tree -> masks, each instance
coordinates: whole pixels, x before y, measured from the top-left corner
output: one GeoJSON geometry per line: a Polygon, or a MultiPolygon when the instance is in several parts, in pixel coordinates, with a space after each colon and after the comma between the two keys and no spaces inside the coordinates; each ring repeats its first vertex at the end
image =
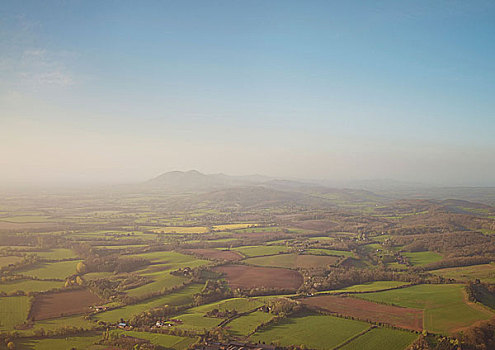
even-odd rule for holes
{"type": "Polygon", "coordinates": [[[77,264],[76,269],[77,273],[82,274],[86,273],[87,271],[87,267],[85,263],[81,261],[77,264]]]}
{"type": "Polygon", "coordinates": [[[7,344],[7,349],[11,350],[15,350],[16,346],[15,347],[15,343],[13,343],[12,341],[7,344]]]}

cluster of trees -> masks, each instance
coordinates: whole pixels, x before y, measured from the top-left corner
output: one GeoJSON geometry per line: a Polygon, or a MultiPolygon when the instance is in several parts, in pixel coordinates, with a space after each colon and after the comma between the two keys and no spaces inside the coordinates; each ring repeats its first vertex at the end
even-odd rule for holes
{"type": "Polygon", "coordinates": [[[8,276],[13,274],[17,270],[22,268],[26,268],[30,266],[34,265],[38,263],[40,259],[37,255],[31,254],[29,254],[24,256],[22,260],[14,264],[13,264],[6,266],[0,268],[0,274],[3,276],[8,276]]]}
{"type": "Polygon", "coordinates": [[[193,299],[195,305],[200,305],[213,302],[219,300],[231,297],[232,293],[228,285],[225,281],[221,280],[207,280],[201,292],[194,294],[193,299]]]}
{"type": "Polygon", "coordinates": [[[171,316],[180,312],[185,309],[185,305],[180,307],[169,305],[165,305],[160,307],[151,309],[149,310],[133,316],[129,321],[129,324],[135,327],[146,327],[154,324],[158,320],[165,320],[171,316]]]}
{"type": "Polygon", "coordinates": [[[412,251],[411,248],[416,250],[422,247],[426,250],[446,253],[453,257],[464,257],[485,255],[490,256],[495,256],[495,237],[484,235],[478,232],[459,231],[455,232],[434,234],[429,234],[406,236],[397,236],[391,238],[394,246],[406,246],[408,250],[412,251]]]}
{"type": "Polygon", "coordinates": [[[476,265],[489,263],[495,259],[495,257],[493,258],[481,256],[473,256],[471,257],[459,257],[449,258],[436,262],[430,263],[421,267],[416,269],[428,270],[432,270],[453,267],[458,267],[476,265]]]}
{"type": "Polygon", "coordinates": [[[491,307],[495,309],[495,284],[490,284],[482,283],[478,280],[474,282],[469,282],[466,286],[466,292],[470,301],[475,302],[480,302],[486,304],[491,307]]]}
{"type": "Polygon", "coordinates": [[[415,284],[431,282],[433,278],[429,278],[421,274],[410,272],[402,272],[390,271],[380,267],[363,269],[348,267],[336,267],[328,270],[312,271],[303,271],[305,280],[303,285],[300,287],[299,292],[305,293],[323,290],[341,289],[353,285],[376,281],[401,281],[415,283],[415,284]]]}
{"type": "Polygon", "coordinates": [[[98,257],[93,257],[87,258],[84,262],[85,272],[113,272],[118,273],[131,272],[136,270],[141,269],[149,265],[151,263],[147,260],[142,258],[132,257],[123,257],[116,255],[110,255],[112,256],[98,257]]]}
{"type": "Polygon", "coordinates": [[[454,337],[436,336],[423,334],[406,350],[486,350],[495,349],[495,318],[492,319],[478,322],[460,332],[456,333],[454,337]]]}
{"type": "Polygon", "coordinates": [[[214,308],[206,313],[205,315],[206,317],[217,318],[231,318],[237,316],[238,314],[237,310],[233,309],[234,310],[227,310],[229,309],[223,310],[223,311],[216,308],[214,308]]]}
{"type": "Polygon", "coordinates": [[[276,315],[284,317],[302,311],[303,307],[300,303],[294,300],[283,298],[278,298],[269,301],[262,309],[276,315]]]}

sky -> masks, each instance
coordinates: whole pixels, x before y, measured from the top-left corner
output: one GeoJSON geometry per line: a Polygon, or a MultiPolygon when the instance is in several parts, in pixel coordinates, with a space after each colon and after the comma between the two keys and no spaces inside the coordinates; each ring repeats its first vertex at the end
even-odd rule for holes
{"type": "Polygon", "coordinates": [[[166,171],[196,169],[205,173],[260,174],[279,177],[336,180],[391,179],[452,186],[495,186],[495,1],[260,1],[256,0],[194,1],[32,1],[4,0],[0,2],[0,183],[119,183],[143,181],[166,171]]]}

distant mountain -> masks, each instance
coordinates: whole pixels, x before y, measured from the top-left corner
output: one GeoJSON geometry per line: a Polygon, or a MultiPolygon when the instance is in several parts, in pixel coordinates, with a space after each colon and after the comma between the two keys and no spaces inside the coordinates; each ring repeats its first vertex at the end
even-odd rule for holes
{"type": "Polygon", "coordinates": [[[142,189],[152,191],[188,195],[179,200],[182,205],[192,205],[207,202],[222,205],[249,207],[279,205],[302,205],[308,207],[322,207],[334,206],[343,202],[378,202],[385,199],[369,191],[348,189],[336,189],[316,184],[299,181],[276,179],[260,175],[242,176],[231,176],[223,174],[204,174],[194,170],[188,171],[173,171],[162,174],[142,184],[142,189]]]}
{"type": "Polygon", "coordinates": [[[207,192],[221,189],[258,184],[270,180],[270,178],[268,177],[258,175],[246,176],[231,176],[223,174],[211,174],[207,175],[195,170],[188,171],[173,171],[162,174],[142,184],[147,188],[179,193],[188,192],[207,192]]]}

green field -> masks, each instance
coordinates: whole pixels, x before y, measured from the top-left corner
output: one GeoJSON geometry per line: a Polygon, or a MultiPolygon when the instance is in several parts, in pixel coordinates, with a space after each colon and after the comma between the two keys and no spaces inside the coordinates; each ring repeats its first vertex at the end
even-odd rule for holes
{"type": "Polygon", "coordinates": [[[401,254],[406,257],[413,266],[420,266],[435,262],[442,260],[442,256],[438,253],[429,251],[424,251],[426,252],[405,252],[401,254]]]}
{"type": "Polygon", "coordinates": [[[154,263],[158,263],[163,264],[162,267],[173,270],[183,267],[195,267],[205,265],[210,261],[198,259],[192,256],[178,253],[171,251],[159,251],[157,252],[152,252],[148,253],[138,254],[129,255],[129,257],[136,257],[146,259],[154,263]]]}
{"type": "Polygon", "coordinates": [[[6,331],[13,330],[15,325],[23,323],[27,318],[29,312],[30,306],[30,298],[26,296],[17,296],[13,297],[0,297],[0,331],[6,331]]]}
{"type": "Polygon", "coordinates": [[[235,336],[246,336],[253,332],[256,328],[256,327],[262,323],[265,323],[271,320],[275,316],[272,314],[260,311],[256,311],[244,316],[235,319],[226,325],[225,328],[228,329],[229,333],[235,336]]]}
{"type": "Polygon", "coordinates": [[[70,261],[38,263],[37,267],[19,270],[19,273],[26,276],[30,276],[35,277],[41,279],[64,279],[69,276],[76,273],[76,265],[82,260],[76,260],[74,261],[70,261]]]}
{"type": "MultiPolygon", "coordinates": [[[[329,291],[333,293],[342,292],[363,292],[376,291],[393,288],[409,284],[408,282],[392,281],[376,281],[372,282],[369,282],[357,285],[350,286],[342,289],[329,291]]],[[[327,292],[320,292],[323,293],[329,293],[327,292]]]]}
{"type": "Polygon", "coordinates": [[[209,310],[217,309],[221,311],[230,310],[237,310],[238,313],[242,313],[250,311],[263,305],[262,301],[257,299],[237,298],[221,301],[192,308],[174,318],[182,320],[183,324],[177,326],[178,328],[200,331],[204,329],[210,329],[222,322],[221,318],[204,317],[209,310]]]}
{"type": "Polygon", "coordinates": [[[15,264],[23,260],[23,257],[19,256],[0,256],[0,268],[7,266],[11,264],[15,264]]]}
{"type": "Polygon", "coordinates": [[[97,314],[94,318],[107,322],[116,322],[122,318],[127,320],[133,316],[150,309],[153,308],[165,305],[184,305],[192,303],[193,299],[193,294],[200,292],[203,287],[203,284],[192,284],[187,286],[179,291],[152,299],[139,303],[130,305],[104,312],[97,314]]]}
{"type": "Polygon", "coordinates": [[[127,290],[126,293],[130,296],[143,296],[153,292],[159,291],[163,289],[169,289],[173,287],[178,286],[182,284],[189,279],[183,276],[178,276],[172,275],[167,271],[157,271],[159,272],[142,273],[142,275],[152,278],[153,282],[143,285],[139,287],[127,290]]]}
{"type": "Polygon", "coordinates": [[[312,249],[305,249],[304,253],[319,255],[329,255],[336,256],[351,257],[355,257],[354,253],[349,251],[338,250],[326,249],[318,248],[314,248],[312,249]]]}
{"type": "Polygon", "coordinates": [[[0,292],[10,293],[15,291],[34,292],[39,292],[46,291],[57,288],[60,288],[64,286],[64,282],[58,281],[45,281],[25,279],[24,280],[20,280],[8,282],[0,283],[0,292]]]}
{"type": "Polygon", "coordinates": [[[284,254],[276,254],[278,255],[255,257],[244,260],[247,264],[259,266],[270,267],[295,268],[311,268],[324,267],[329,265],[333,265],[337,262],[339,258],[334,256],[314,255],[285,254],[284,254]]]}
{"type": "Polygon", "coordinates": [[[495,263],[490,264],[485,264],[469,266],[449,268],[434,270],[430,271],[431,273],[447,278],[454,279],[460,281],[474,281],[479,278],[482,282],[491,283],[495,283],[495,263]]]}
{"type": "Polygon", "coordinates": [[[372,301],[406,307],[416,308],[424,310],[424,327],[429,331],[444,334],[454,332],[457,328],[468,326],[474,322],[480,320],[488,319],[495,314],[485,309],[465,302],[464,286],[455,284],[451,285],[417,285],[405,288],[373,293],[356,295],[356,297],[372,301]]]}
{"type": "Polygon", "coordinates": [[[1,218],[0,217],[0,221],[10,222],[15,223],[33,223],[46,222],[49,217],[50,216],[38,215],[20,215],[18,216],[5,217],[1,218]]]}
{"type": "Polygon", "coordinates": [[[23,350],[42,350],[65,349],[88,349],[92,345],[101,340],[101,335],[93,333],[88,333],[90,334],[75,336],[68,336],[56,338],[44,339],[22,339],[16,343],[17,346],[16,349],[23,350]]]}
{"type": "Polygon", "coordinates": [[[360,350],[364,349],[369,350],[403,350],[413,342],[418,336],[417,334],[388,328],[375,328],[358,337],[342,347],[341,350],[360,350]]]}
{"type": "Polygon", "coordinates": [[[273,255],[277,254],[281,252],[285,252],[289,250],[289,248],[284,246],[267,246],[261,245],[263,246],[247,246],[239,247],[232,249],[239,252],[243,255],[247,257],[252,257],[268,255],[273,255]]]}
{"type": "Polygon", "coordinates": [[[48,251],[42,251],[36,252],[36,256],[37,255],[44,259],[53,260],[58,260],[75,258],[76,256],[75,252],[70,249],[62,248],[58,248],[56,249],[52,249],[48,251]]]}
{"type": "Polygon", "coordinates": [[[329,349],[333,348],[370,327],[370,325],[364,322],[328,316],[311,314],[299,317],[293,317],[282,320],[280,323],[269,326],[265,329],[254,334],[249,339],[254,342],[262,341],[268,344],[273,343],[283,346],[298,345],[304,344],[306,347],[314,349],[329,349]]]}
{"type": "Polygon", "coordinates": [[[33,328],[18,331],[22,334],[26,336],[32,336],[36,330],[42,329],[47,330],[55,330],[63,328],[68,326],[82,328],[88,330],[94,329],[97,325],[95,322],[85,319],[84,316],[78,315],[74,315],[76,316],[71,316],[45,320],[35,322],[33,328]]]}
{"type": "Polygon", "coordinates": [[[197,340],[194,338],[182,337],[173,335],[153,333],[145,332],[131,331],[113,330],[112,333],[122,334],[133,337],[148,340],[152,343],[163,347],[166,349],[183,350],[187,349],[189,345],[193,344],[197,340]]]}

